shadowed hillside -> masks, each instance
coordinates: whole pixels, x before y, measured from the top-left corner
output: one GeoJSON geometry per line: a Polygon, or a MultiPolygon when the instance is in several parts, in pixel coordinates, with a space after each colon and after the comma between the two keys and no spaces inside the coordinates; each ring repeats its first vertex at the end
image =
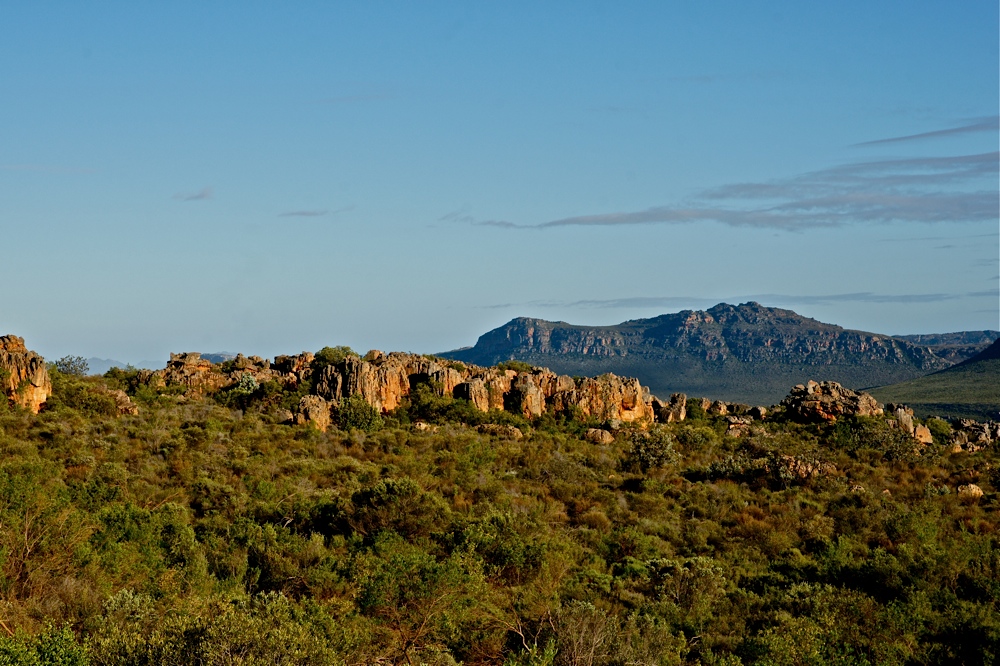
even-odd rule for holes
{"type": "Polygon", "coordinates": [[[1000,414],[1000,339],[978,355],[943,371],[913,380],[871,390],[879,400],[905,403],[912,406],[916,413],[923,415],[937,414],[942,416],[987,419],[996,419],[1000,414]]]}

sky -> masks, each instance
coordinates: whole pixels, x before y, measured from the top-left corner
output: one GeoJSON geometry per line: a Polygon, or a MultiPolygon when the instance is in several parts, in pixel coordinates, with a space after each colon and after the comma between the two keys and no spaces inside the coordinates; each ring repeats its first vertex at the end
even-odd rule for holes
{"type": "Polygon", "coordinates": [[[136,363],[165,358],[170,351],[233,351],[270,356],[336,345],[431,353],[474,344],[479,335],[520,315],[595,325],[752,300],[851,328],[890,334],[1000,329],[998,147],[1000,20],[995,2],[770,2],[214,2],[3,2],[0,7],[0,255],[6,278],[0,297],[0,333],[15,333],[49,359],[78,354],[136,363]]]}

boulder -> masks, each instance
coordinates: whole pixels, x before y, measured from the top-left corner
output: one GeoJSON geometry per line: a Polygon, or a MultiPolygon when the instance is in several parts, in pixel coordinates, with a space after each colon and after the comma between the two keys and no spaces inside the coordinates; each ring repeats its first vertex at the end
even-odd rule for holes
{"type": "Polygon", "coordinates": [[[115,401],[118,415],[136,415],[139,413],[139,409],[127,394],[121,390],[109,390],[108,393],[115,401]]]}
{"type": "Polygon", "coordinates": [[[839,418],[845,416],[870,416],[881,415],[883,411],[876,399],[869,394],[848,389],[835,382],[818,382],[811,381],[804,385],[796,385],[781,403],[791,418],[803,422],[834,422],[839,418]]]}
{"type": "Polygon", "coordinates": [[[754,420],[751,416],[746,415],[744,416],[727,416],[726,419],[728,423],[727,435],[734,437],[742,437],[746,435],[750,432],[750,428],[754,420]]]}
{"type": "Polygon", "coordinates": [[[718,415],[723,416],[729,414],[729,408],[728,404],[719,400],[711,402],[709,407],[706,411],[711,415],[718,415]]]}
{"type": "Polygon", "coordinates": [[[586,432],[585,437],[586,440],[595,444],[602,445],[608,445],[614,442],[615,439],[612,433],[603,429],[591,428],[586,432]]]}
{"type": "Polygon", "coordinates": [[[44,358],[34,352],[27,349],[22,338],[12,335],[0,336],[0,391],[12,402],[37,414],[52,392],[52,385],[44,358]]]}
{"type": "Polygon", "coordinates": [[[484,424],[477,426],[476,430],[481,433],[505,439],[522,440],[523,434],[521,430],[515,426],[500,424],[484,424]]]}
{"type": "Polygon", "coordinates": [[[984,495],[984,491],[977,484],[968,484],[958,486],[958,495],[963,498],[970,499],[976,499],[980,498],[984,495]]]}

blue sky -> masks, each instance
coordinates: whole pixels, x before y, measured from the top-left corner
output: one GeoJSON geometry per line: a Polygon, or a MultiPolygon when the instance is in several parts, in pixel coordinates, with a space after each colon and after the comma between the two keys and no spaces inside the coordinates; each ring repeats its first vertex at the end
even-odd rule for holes
{"type": "Polygon", "coordinates": [[[598,325],[749,298],[849,327],[895,334],[998,328],[998,51],[998,3],[971,2],[553,3],[3,3],[0,8],[0,240],[7,279],[0,306],[0,326],[51,358],[73,353],[137,362],[184,350],[234,350],[270,356],[328,345],[434,352],[474,343],[478,335],[519,315],[598,325]]]}

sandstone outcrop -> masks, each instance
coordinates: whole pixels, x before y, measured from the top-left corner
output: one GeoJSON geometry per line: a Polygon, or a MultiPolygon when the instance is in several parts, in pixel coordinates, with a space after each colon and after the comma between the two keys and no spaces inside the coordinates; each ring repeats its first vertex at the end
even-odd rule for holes
{"type": "Polygon", "coordinates": [[[903,405],[890,403],[885,406],[885,412],[890,415],[896,426],[913,437],[915,431],[914,414],[914,410],[903,405]]]}
{"type": "Polygon", "coordinates": [[[839,418],[845,416],[874,416],[883,414],[883,410],[874,397],[864,392],[857,392],[846,388],[835,382],[819,382],[810,381],[804,385],[796,385],[781,403],[792,418],[806,422],[834,422],[839,418]]]}
{"type": "Polygon", "coordinates": [[[913,435],[916,440],[922,444],[929,444],[933,443],[933,437],[931,432],[927,426],[921,425],[915,426],[913,435]]]}
{"type": "Polygon", "coordinates": [[[199,352],[189,353],[170,353],[170,359],[163,370],[158,371],[153,374],[159,376],[167,386],[179,385],[195,393],[204,393],[218,390],[228,383],[226,376],[222,372],[220,366],[202,358],[199,352]]]}
{"type": "Polygon", "coordinates": [[[675,393],[670,396],[669,402],[664,404],[654,398],[653,405],[654,412],[658,421],[663,423],[680,422],[685,420],[687,412],[686,408],[687,400],[687,396],[682,393],[675,393]]]}
{"type": "Polygon", "coordinates": [[[37,414],[52,391],[52,385],[44,359],[36,353],[27,349],[22,338],[12,335],[0,336],[0,389],[8,400],[37,414]]]}
{"type": "Polygon", "coordinates": [[[300,425],[311,424],[321,431],[325,432],[329,427],[331,423],[331,408],[328,402],[320,396],[312,395],[306,395],[301,398],[295,416],[295,423],[300,425]]]}

